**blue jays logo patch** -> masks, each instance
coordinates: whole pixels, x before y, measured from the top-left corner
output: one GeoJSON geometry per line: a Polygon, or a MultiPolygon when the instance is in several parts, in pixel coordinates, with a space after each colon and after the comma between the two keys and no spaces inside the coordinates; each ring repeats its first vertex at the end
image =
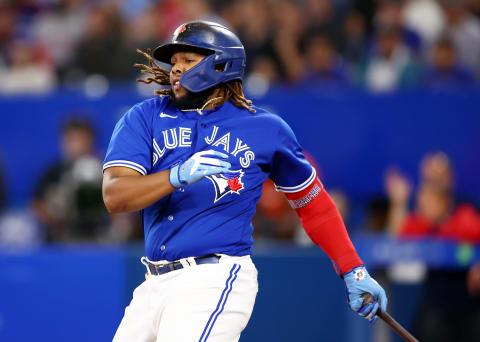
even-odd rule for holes
{"type": "Polygon", "coordinates": [[[244,189],[244,185],[242,181],[243,174],[245,173],[241,170],[236,170],[225,174],[212,175],[206,177],[213,183],[215,190],[215,198],[214,203],[218,201],[222,198],[228,194],[234,194],[240,195],[240,191],[244,189]]]}

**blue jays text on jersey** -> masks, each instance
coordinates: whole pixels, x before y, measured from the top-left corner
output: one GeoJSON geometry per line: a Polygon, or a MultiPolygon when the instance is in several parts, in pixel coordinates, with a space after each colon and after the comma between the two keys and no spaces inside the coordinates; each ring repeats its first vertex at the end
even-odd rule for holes
{"type": "Polygon", "coordinates": [[[279,117],[255,106],[256,113],[236,107],[229,101],[211,110],[204,110],[200,116],[196,111],[180,111],[168,97],[156,97],[142,102],[131,108],[116,125],[108,149],[104,163],[104,169],[115,166],[121,166],[131,168],[144,175],[160,172],[186,160],[196,152],[212,149],[229,154],[230,172],[206,177],[196,183],[177,190],[141,211],[144,229],[146,253],[149,260],[176,260],[181,258],[218,253],[237,256],[250,254],[253,242],[251,220],[262,191],[262,186],[267,177],[271,178],[279,191],[296,192],[306,188],[316,177],[314,169],[305,158],[291,128],[279,117]]]}

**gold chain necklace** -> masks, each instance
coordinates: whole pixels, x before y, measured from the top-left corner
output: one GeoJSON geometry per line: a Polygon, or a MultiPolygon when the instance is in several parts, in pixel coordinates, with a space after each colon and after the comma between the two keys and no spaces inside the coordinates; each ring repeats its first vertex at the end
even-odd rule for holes
{"type": "Polygon", "coordinates": [[[202,108],[193,109],[189,109],[183,110],[181,111],[197,111],[198,114],[201,115],[203,114],[202,111],[203,110],[211,103],[216,100],[220,100],[224,98],[220,97],[215,97],[217,98],[213,98],[205,102],[205,103],[202,107],[202,108]]]}

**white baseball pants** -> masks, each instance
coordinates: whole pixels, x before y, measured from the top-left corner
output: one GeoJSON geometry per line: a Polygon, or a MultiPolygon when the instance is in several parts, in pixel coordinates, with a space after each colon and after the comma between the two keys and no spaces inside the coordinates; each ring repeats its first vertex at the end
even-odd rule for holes
{"type": "Polygon", "coordinates": [[[112,342],[235,342],[239,340],[241,333],[247,324],[252,312],[258,288],[257,271],[249,256],[235,257],[222,255],[218,264],[189,265],[182,262],[187,267],[158,276],[151,276],[135,289],[131,303],[126,309],[120,325],[112,342]]]}

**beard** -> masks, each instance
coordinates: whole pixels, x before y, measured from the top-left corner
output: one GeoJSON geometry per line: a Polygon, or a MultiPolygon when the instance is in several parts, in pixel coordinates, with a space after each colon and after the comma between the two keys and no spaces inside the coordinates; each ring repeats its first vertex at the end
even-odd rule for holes
{"type": "Polygon", "coordinates": [[[177,98],[174,93],[171,89],[170,91],[170,97],[172,101],[180,110],[197,109],[202,108],[209,98],[213,93],[214,88],[210,88],[198,93],[194,93],[187,90],[187,92],[184,96],[177,98]]]}

